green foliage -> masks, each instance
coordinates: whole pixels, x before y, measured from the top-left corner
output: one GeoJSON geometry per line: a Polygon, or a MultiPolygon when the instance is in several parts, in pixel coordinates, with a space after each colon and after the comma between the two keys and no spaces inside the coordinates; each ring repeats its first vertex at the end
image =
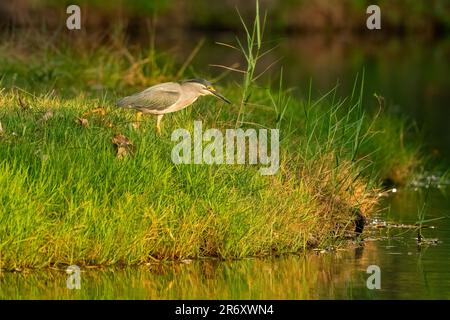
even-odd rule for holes
{"type": "MultiPolygon", "coordinates": [[[[0,196],[0,248],[3,268],[28,267],[42,267],[61,262],[83,264],[137,264],[154,259],[181,259],[208,256],[231,258],[297,251],[312,246],[324,246],[337,243],[352,224],[352,207],[361,207],[367,215],[373,210],[376,180],[364,174],[371,162],[360,158],[360,147],[371,140],[371,119],[362,111],[358,93],[354,99],[337,101],[333,90],[317,102],[288,99],[283,91],[255,90],[256,103],[274,107],[257,110],[247,109],[247,120],[281,129],[282,144],[280,173],[273,177],[260,176],[257,166],[241,165],[174,165],[169,155],[173,146],[168,134],[175,128],[184,127],[192,130],[193,119],[203,119],[205,127],[226,128],[235,121],[238,111],[235,107],[224,108],[205,98],[193,107],[167,117],[164,126],[165,136],[159,137],[155,134],[153,122],[148,118],[138,132],[133,127],[132,114],[114,107],[116,94],[109,91],[84,91],[89,80],[96,78],[101,69],[104,82],[112,85],[128,71],[126,60],[104,65],[97,64],[98,58],[105,57],[101,51],[91,53],[89,72],[78,74],[76,70],[86,69],[87,59],[70,59],[65,50],[54,53],[46,59],[28,65],[32,71],[39,65],[51,75],[60,74],[65,80],[51,76],[31,80],[17,76],[23,65],[11,59],[1,68],[10,70],[2,80],[5,87],[0,93],[0,120],[3,129],[0,139],[0,196]],[[122,160],[117,159],[112,138],[119,133],[125,135],[133,144],[133,151],[122,160]],[[71,84],[69,92],[44,92],[43,87],[51,88],[60,81],[71,84]],[[20,82],[28,91],[10,86],[20,82]],[[73,61],[69,73],[65,61],[73,61]],[[89,121],[84,126],[79,119],[84,117],[89,121]]],[[[233,100],[242,95],[241,89],[228,85],[224,90],[233,100]]],[[[376,164],[380,167],[389,164],[380,158],[376,164]]],[[[386,140],[390,140],[398,133],[389,131],[386,140]]],[[[383,144],[371,148],[383,150],[383,144]]],[[[125,86],[117,91],[130,91],[125,86]]]]}
{"type": "Polygon", "coordinates": [[[246,45],[238,44],[248,63],[242,86],[227,84],[223,90],[232,101],[241,101],[237,106],[225,107],[215,100],[202,99],[194,106],[166,117],[163,126],[164,136],[155,135],[154,123],[148,118],[137,131],[130,111],[114,107],[117,96],[174,77],[175,69],[170,60],[157,54],[153,49],[130,52],[119,33],[109,45],[79,45],[75,48],[49,44],[37,54],[20,50],[20,42],[4,43],[0,49],[1,64],[0,113],[0,194],[0,268],[41,267],[59,264],[129,265],[164,259],[182,259],[212,256],[226,259],[270,255],[340,244],[343,238],[353,231],[354,209],[358,208],[368,216],[373,212],[377,201],[380,167],[388,171],[406,165],[405,173],[413,168],[408,164],[418,161],[416,153],[405,150],[400,162],[389,161],[398,154],[396,143],[400,140],[403,146],[403,121],[383,115],[368,114],[362,106],[363,80],[356,80],[353,91],[348,98],[339,98],[335,88],[317,100],[311,98],[312,86],[307,100],[294,99],[283,87],[282,76],[277,89],[257,87],[255,72],[261,49],[264,27],[258,11],[251,29],[242,21],[246,34],[246,45]],[[204,127],[225,130],[236,125],[279,128],[282,140],[280,172],[274,176],[261,176],[256,165],[176,165],[172,163],[170,132],[178,128],[187,128],[191,133],[193,121],[202,119],[204,127]],[[121,160],[113,143],[120,133],[130,142],[121,160]],[[379,128],[387,128],[381,133],[377,139],[379,128]]]}

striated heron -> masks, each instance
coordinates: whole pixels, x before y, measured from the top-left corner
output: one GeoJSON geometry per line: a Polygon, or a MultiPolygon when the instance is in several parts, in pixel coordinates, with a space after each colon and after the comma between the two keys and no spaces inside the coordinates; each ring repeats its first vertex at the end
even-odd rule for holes
{"type": "Polygon", "coordinates": [[[152,114],[157,116],[157,133],[161,134],[161,120],[165,114],[175,112],[185,108],[194,103],[200,96],[213,95],[230,104],[231,102],[217,91],[209,81],[202,79],[192,79],[179,82],[169,82],[160,84],[150,87],[143,91],[127,97],[123,98],[117,102],[117,106],[125,108],[134,109],[139,112],[137,118],[139,119],[142,114],[152,114]]]}

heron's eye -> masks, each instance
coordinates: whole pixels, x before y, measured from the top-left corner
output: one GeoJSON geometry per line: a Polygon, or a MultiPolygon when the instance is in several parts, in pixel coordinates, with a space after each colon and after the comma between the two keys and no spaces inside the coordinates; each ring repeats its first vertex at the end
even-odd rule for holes
{"type": "Polygon", "coordinates": [[[215,89],[211,86],[207,86],[207,90],[211,91],[215,91],[215,89]]]}

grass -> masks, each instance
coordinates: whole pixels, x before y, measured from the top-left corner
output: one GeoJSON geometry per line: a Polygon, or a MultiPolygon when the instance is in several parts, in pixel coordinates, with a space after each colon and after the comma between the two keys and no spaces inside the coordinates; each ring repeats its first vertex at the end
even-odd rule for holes
{"type": "Polygon", "coordinates": [[[356,78],[354,91],[346,98],[340,98],[336,88],[313,102],[310,94],[303,99],[292,98],[291,93],[283,89],[282,80],[276,90],[256,86],[252,75],[251,99],[248,95],[249,84],[224,83],[223,90],[230,99],[242,103],[229,107],[213,99],[202,98],[192,107],[164,118],[162,138],[156,135],[152,119],[147,119],[136,131],[132,113],[115,107],[116,98],[154,83],[175,78],[176,69],[167,57],[143,50],[127,50],[120,37],[102,45],[51,43],[36,53],[32,42],[42,43],[42,38],[23,42],[13,38],[3,43],[0,49],[2,82],[0,88],[0,185],[4,186],[0,191],[0,268],[10,270],[21,268],[38,268],[61,264],[96,265],[134,265],[156,260],[213,257],[228,259],[296,252],[315,247],[337,246],[354,229],[355,207],[370,216],[376,209],[380,182],[388,172],[405,171],[399,179],[405,179],[419,160],[417,150],[403,139],[404,122],[384,114],[368,114],[364,109],[362,98],[363,80],[356,78]],[[255,165],[173,165],[170,154],[175,143],[170,140],[170,133],[181,126],[192,132],[194,120],[202,120],[204,128],[233,129],[238,121],[244,127],[265,127],[281,129],[280,172],[274,176],[262,176],[255,165]],[[113,141],[120,134],[130,141],[123,159],[118,159],[113,141]],[[391,161],[400,155],[399,161],[391,161]]]}

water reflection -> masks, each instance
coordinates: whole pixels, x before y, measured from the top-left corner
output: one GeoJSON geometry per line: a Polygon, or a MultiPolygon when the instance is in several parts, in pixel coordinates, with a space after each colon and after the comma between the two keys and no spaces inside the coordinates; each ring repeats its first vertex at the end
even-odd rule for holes
{"type": "MultiPolygon", "coordinates": [[[[64,271],[46,271],[27,274],[15,273],[3,274],[1,294],[1,298],[32,299],[205,299],[314,299],[325,295],[331,297],[335,296],[343,284],[350,280],[355,270],[351,270],[336,262],[342,258],[341,253],[330,255],[311,254],[306,257],[290,256],[274,259],[249,259],[231,262],[221,262],[214,260],[197,261],[187,264],[168,264],[118,270],[89,270],[82,273],[82,290],[70,290],[66,288],[67,276],[64,271]]],[[[361,277],[361,281],[366,281],[361,277]]]]}

